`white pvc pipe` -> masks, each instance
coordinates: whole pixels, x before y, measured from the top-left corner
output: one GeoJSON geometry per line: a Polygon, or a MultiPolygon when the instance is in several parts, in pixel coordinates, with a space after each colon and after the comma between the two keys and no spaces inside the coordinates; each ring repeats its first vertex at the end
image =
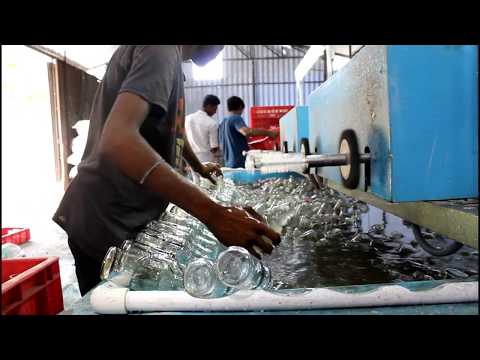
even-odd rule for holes
{"type": "Polygon", "coordinates": [[[126,288],[122,288],[110,283],[103,284],[95,289],[91,295],[91,304],[95,312],[102,314],[125,314],[129,312],[199,311],[248,311],[271,310],[289,310],[385,306],[474,302],[478,301],[478,282],[458,282],[456,283],[446,283],[432,289],[412,291],[398,285],[386,285],[372,291],[355,293],[345,293],[326,288],[306,289],[304,293],[274,293],[261,290],[247,290],[238,292],[226,297],[215,299],[200,299],[192,297],[183,291],[130,291],[126,288]]]}

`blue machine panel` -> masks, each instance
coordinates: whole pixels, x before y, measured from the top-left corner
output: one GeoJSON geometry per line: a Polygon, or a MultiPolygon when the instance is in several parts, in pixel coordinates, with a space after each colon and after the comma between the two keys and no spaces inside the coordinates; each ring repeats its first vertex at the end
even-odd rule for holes
{"type": "Polygon", "coordinates": [[[298,147],[297,151],[300,151],[300,142],[302,138],[307,138],[308,140],[309,134],[309,118],[308,107],[304,106],[298,106],[297,113],[297,141],[298,147]]]}
{"type": "Polygon", "coordinates": [[[302,138],[308,138],[309,127],[308,106],[297,106],[291,110],[283,116],[280,120],[280,135],[281,143],[287,140],[289,151],[300,152],[300,142],[302,138]]]}
{"type": "Polygon", "coordinates": [[[430,199],[478,197],[478,51],[476,46],[389,46],[387,50],[388,64],[388,86],[390,110],[391,150],[396,159],[392,162],[393,199],[415,199],[419,197],[430,199]]]}
{"type": "MultiPolygon", "coordinates": [[[[309,136],[311,150],[316,146],[319,153],[337,153],[340,134],[345,129],[352,128],[357,134],[361,153],[369,146],[372,156],[372,172],[370,191],[383,199],[396,202],[478,197],[478,46],[366,46],[343,68],[307,98],[310,113],[309,136]]],[[[324,168],[318,170],[319,174],[336,182],[341,182],[338,168],[324,168]]],[[[363,165],[359,188],[363,190],[364,178],[363,165]]]]}

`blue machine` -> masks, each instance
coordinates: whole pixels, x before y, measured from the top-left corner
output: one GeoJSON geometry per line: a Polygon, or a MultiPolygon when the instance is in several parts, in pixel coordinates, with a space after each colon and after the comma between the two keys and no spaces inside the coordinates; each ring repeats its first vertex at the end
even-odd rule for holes
{"type": "Polygon", "coordinates": [[[282,145],[286,141],[288,145],[288,151],[300,152],[300,145],[302,137],[308,139],[309,125],[308,106],[297,106],[291,110],[283,116],[280,120],[280,141],[282,145]]]}
{"type": "MultiPolygon", "coordinates": [[[[340,134],[346,129],[353,129],[357,137],[360,153],[371,152],[371,167],[370,192],[385,200],[395,202],[438,200],[478,197],[478,46],[365,46],[348,64],[308,96],[307,102],[309,110],[309,141],[312,152],[316,147],[318,154],[338,154],[340,134]]],[[[335,182],[341,182],[339,167],[324,167],[316,169],[318,174],[335,182]]],[[[365,169],[362,165],[358,188],[364,190],[365,169]]]]}

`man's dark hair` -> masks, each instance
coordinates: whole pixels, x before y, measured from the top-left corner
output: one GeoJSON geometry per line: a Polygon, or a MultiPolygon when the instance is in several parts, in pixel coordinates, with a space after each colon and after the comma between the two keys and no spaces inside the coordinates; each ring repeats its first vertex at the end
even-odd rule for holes
{"type": "Polygon", "coordinates": [[[211,94],[206,96],[205,97],[203,101],[203,107],[205,107],[208,105],[218,106],[221,103],[219,98],[216,96],[211,94]]]}
{"type": "Polygon", "coordinates": [[[239,97],[235,96],[231,96],[233,97],[228,98],[227,103],[227,107],[228,111],[235,111],[242,110],[245,108],[245,104],[243,100],[239,97]]]}

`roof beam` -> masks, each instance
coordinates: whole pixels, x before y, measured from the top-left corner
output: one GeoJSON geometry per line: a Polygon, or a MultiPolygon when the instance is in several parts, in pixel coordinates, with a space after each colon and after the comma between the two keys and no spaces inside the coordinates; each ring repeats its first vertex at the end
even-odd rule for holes
{"type": "Polygon", "coordinates": [[[68,58],[64,55],[62,55],[44,46],[40,45],[24,45],[43,54],[50,57],[64,62],[85,72],[87,72],[88,68],[68,58]]]}
{"type": "Polygon", "coordinates": [[[266,48],[271,52],[278,57],[282,57],[282,54],[281,54],[273,49],[268,45],[261,45],[266,48]]]}
{"type": "Polygon", "coordinates": [[[247,52],[242,48],[241,47],[240,45],[234,45],[235,48],[243,55],[248,59],[250,58],[247,52]]]}
{"type": "Polygon", "coordinates": [[[302,46],[294,45],[291,45],[293,49],[298,51],[304,54],[306,54],[306,51],[309,49],[305,50],[306,49],[302,46]]]}

